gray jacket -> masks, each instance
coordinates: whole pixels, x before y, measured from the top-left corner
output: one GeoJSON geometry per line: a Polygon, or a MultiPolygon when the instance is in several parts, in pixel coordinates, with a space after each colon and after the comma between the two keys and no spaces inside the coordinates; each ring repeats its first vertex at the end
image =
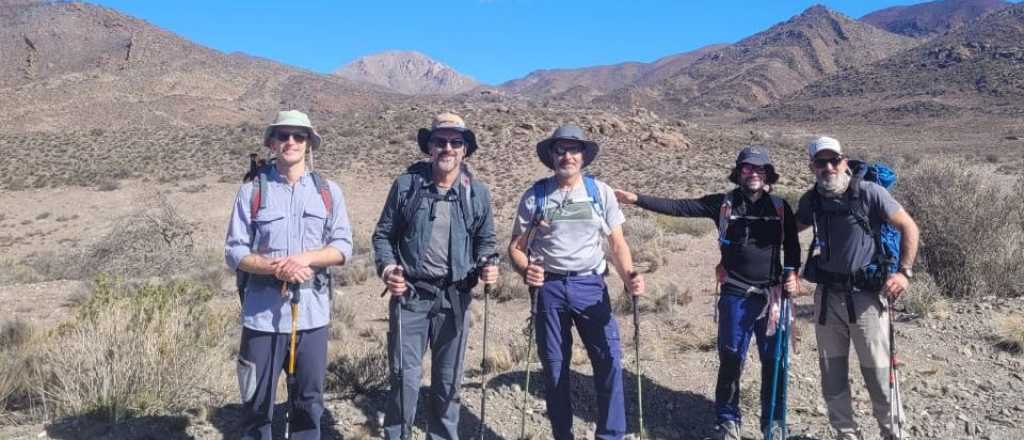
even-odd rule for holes
{"type": "MultiPolygon", "coordinates": [[[[407,204],[413,203],[414,183],[419,183],[419,191],[430,192],[433,185],[431,162],[418,162],[410,167],[394,181],[372,237],[377,273],[381,274],[386,266],[396,264],[402,266],[408,280],[424,279],[423,257],[431,240],[430,205],[434,201],[427,197],[419,197],[419,202],[415,209],[407,204]],[[412,219],[406,220],[405,215],[410,215],[412,219]]],[[[483,183],[473,178],[467,167],[463,165],[462,172],[453,188],[460,202],[452,204],[449,252],[451,282],[463,281],[471,275],[479,258],[493,254],[496,246],[496,236],[494,231],[490,192],[483,183]]]]}

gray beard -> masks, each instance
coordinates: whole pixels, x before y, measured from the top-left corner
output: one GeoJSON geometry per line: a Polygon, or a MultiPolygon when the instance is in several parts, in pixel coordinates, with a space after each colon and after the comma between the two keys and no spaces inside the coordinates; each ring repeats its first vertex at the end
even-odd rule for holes
{"type": "Polygon", "coordinates": [[[818,176],[816,188],[817,192],[822,196],[828,198],[834,198],[843,195],[847,190],[852,177],[852,173],[848,170],[845,172],[834,175],[830,175],[826,177],[818,176]]]}

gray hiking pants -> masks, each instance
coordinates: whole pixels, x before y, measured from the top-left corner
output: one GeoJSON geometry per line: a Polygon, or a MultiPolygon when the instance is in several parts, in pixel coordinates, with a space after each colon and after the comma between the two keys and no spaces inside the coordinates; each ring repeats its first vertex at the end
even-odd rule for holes
{"type": "Polygon", "coordinates": [[[889,361],[889,316],[884,304],[884,298],[877,292],[856,292],[849,296],[846,289],[827,289],[819,285],[815,293],[815,326],[819,355],[823,396],[828,409],[828,415],[831,426],[838,432],[858,432],[853,410],[849,378],[849,356],[851,341],[859,361],[860,367],[872,404],[873,414],[883,435],[890,432],[890,399],[888,385],[889,361]],[[824,325],[820,324],[822,297],[828,294],[824,325]],[[847,304],[848,298],[852,298],[855,321],[851,324],[847,304]]]}
{"type": "Polygon", "coordinates": [[[451,308],[441,308],[433,298],[409,298],[403,307],[395,298],[390,301],[389,362],[391,376],[384,431],[386,439],[397,440],[401,438],[402,421],[399,389],[404,386],[404,418],[407,430],[411,430],[415,419],[422,372],[422,359],[428,345],[431,351],[431,383],[427,401],[429,438],[433,440],[455,440],[459,438],[458,427],[460,408],[459,389],[463,378],[464,360],[468,334],[469,314],[466,310],[469,302],[468,292],[462,292],[462,322],[457,322],[456,315],[451,308]],[[397,313],[401,313],[402,325],[402,345],[400,353],[397,344],[397,313]],[[403,375],[399,376],[399,361],[404,368],[403,375]]]}
{"type": "MultiPolygon", "coordinates": [[[[243,389],[243,395],[251,393],[251,397],[243,402],[242,439],[271,440],[271,423],[273,419],[278,380],[282,371],[287,368],[290,340],[290,333],[269,333],[243,328],[238,363],[251,379],[249,392],[243,389]]],[[[326,369],[328,330],[327,326],[309,330],[299,331],[297,335],[295,373],[295,405],[290,426],[291,438],[298,440],[319,440],[321,419],[324,411],[323,392],[326,369]]]]}

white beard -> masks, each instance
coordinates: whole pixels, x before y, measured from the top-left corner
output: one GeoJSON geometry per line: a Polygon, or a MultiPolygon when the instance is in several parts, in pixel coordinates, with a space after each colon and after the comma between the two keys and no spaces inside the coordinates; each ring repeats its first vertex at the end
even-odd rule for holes
{"type": "Polygon", "coordinates": [[[848,171],[824,177],[818,175],[816,188],[817,192],[824,197],[829,198],[839,197],[846,192],[852,177],[851,171],[847,170],[848,171]]]}

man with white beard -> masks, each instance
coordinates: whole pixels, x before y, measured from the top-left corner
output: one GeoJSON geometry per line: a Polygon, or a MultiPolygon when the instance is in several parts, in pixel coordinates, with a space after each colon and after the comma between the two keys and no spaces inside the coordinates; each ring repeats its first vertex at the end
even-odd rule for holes
{"type": "Polygon", "coordinates": [[[884,304],[886,299],[894,300],[905,292],[913,275],[912,268],[918,248],[918,227],[901,205],[881,186],[855,175],[838,140],[823,136],[813,140],[808,146],[809,167],[816,177],[816,185],[800,198],[797,216],[799,230],[815,226],[818,253],[805,262],[804,277],[817,283],[815,298],[815,326],[823,393],[831,425],[841,440],[859,440],[862,435],[854,419],[849,380],[849,350],[852,342],[860,363],[860,367],[873,407],[873,414],[880,428],[881,437],[886,440],[898,437],[890,420],[891,398],[887,385],[890,363],[889,313],[884,304]],[[892,274],[876,261],[880,247],[878,235],[885,221],[901,232],[899,270],[892,274]]]}
{"type": "Polygon", "coordinates": [[[645,209],[671,216],[705,218],[715,221],[719,229],[721,261],[716,270],[722,293],[717,305],[719,370],[715,391],[715,407],[717,422],[714,439],[740,440],[742,421],[740,403],[741,375],[751,337],[755,336],[761,367],[761,411],[760,426],[762,431],[774,420],[778,420],[782,411],[781,395],[776,395],[777,403],[773,406],[771,400],[771,385],[774,369],[776,334],[769,335],[769,316],[764,312],[773,294],[780,299],[781,295],[777,288],[794,294],[799,287],[796,272],[800,265],[800,251],[794,214],[786,200],[769,193],[779,178],[765,146],[753,145],[740,150],[728,179],[737,186],[727,193],[709,194],[697,199],[666,199],[616,190],[615,195],[620,203],[633,204],[645,209]],[[772,406],[776,412],[775,417],[769,418],[772,406]]]}
{"type": "Polygon", "coordinates": [[[476,137],[459,116],[444,112],[434,118],[431,129],[420,128],[417,141],[422,152],[430,156],[430,161],[416,162],[394,181],[372,238],[377,269],[390,294],[389,366],[392,374],[384,424],[385,439],[407,439],[415,416],[421,379],[422,357],[429,343],[431,351],[431,380],[427,416],[430,439],[458,439],[459,397],[469,325],[470,292],[479,280],[491,285],[497,281],[497,267],[492,265],[477,265],[480,260],[496,253],[490,190],[474,178],[463,161],[477,150],[476,137]]]}

